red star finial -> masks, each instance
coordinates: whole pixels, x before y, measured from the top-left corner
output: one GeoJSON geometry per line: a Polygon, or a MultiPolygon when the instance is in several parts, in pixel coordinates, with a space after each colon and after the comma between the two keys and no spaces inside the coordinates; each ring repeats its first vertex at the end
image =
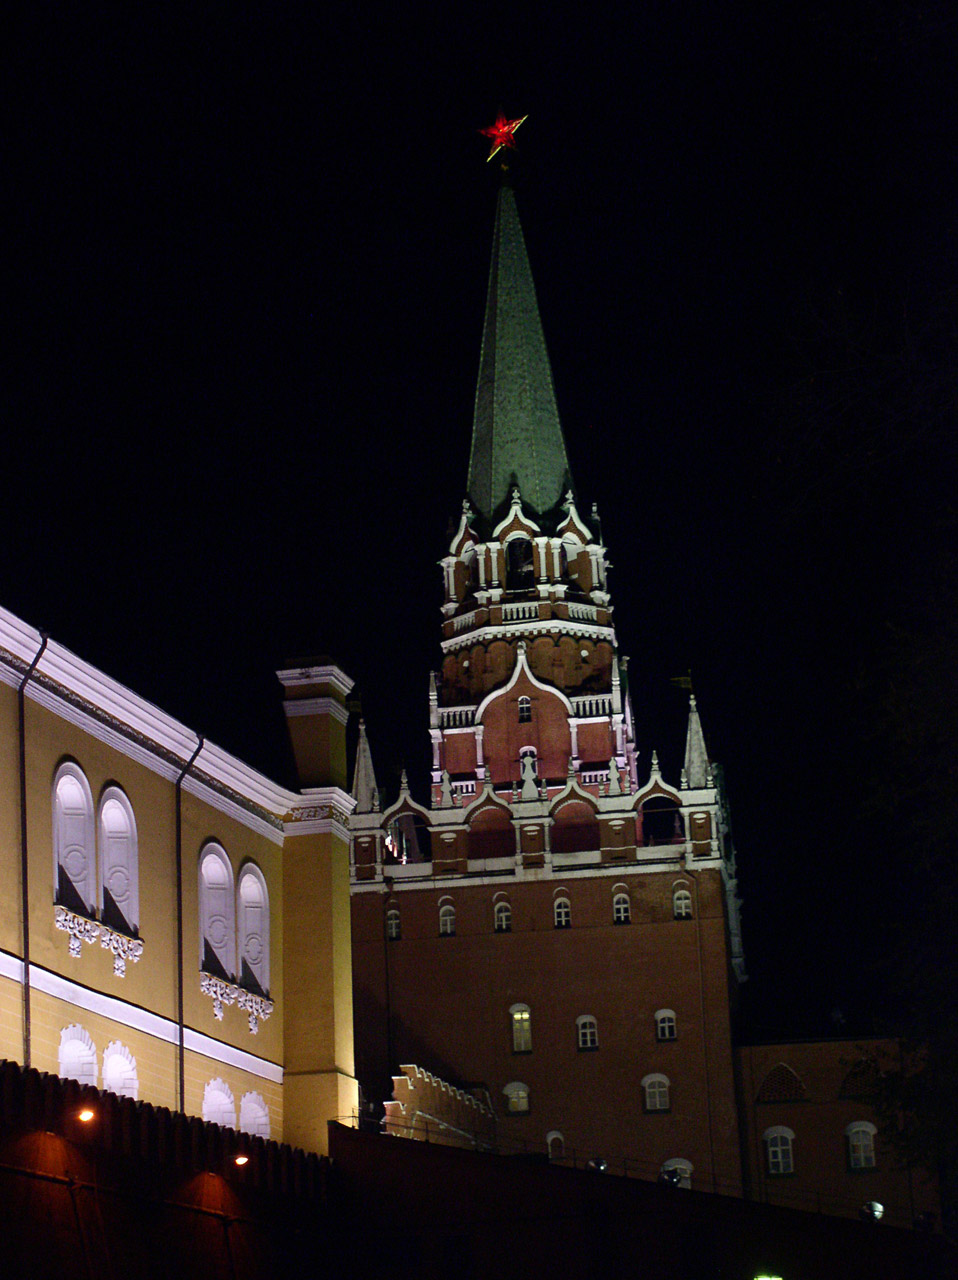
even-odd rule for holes
{"type": "Polygon", "coordinates": [[[481,134],[490,138],[493,144],[487,161],[492,159],[501,148],[515,148],[514,136],[519,126],[523,123],[527,116],[513,120],[509,120],[499,111],[495,122],[492,126],[479,130],[481,134]]]}

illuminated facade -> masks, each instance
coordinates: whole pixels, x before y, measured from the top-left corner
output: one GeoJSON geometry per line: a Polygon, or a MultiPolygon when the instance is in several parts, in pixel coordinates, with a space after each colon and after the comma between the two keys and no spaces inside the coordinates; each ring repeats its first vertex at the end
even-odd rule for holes
{"type": "MultiPolygon", "coordinates": [[[[492,1102],[500,1151],[532,1151],[566,1163],[603,1160],[612,1172],[854,1217],[864,1202],[883,1202],[888,1219],[904,1226],[936,1204],[931,1184],[898,1168],[878,1142],[872,1099],[853,1085],[870,1054],[894,1047],[818,1044],[734,1047],[731,1027],[735,988],[744,977],[735,863],[719,771],[710,760],[695,698],[690,698],[683,767],[678,778],[664,778],[656,754],[640,759],[626,660],[618,645],[600,521],[575,496],[526,249],[511,189],[499,195],[465,502],[442,565],[441,668],[428,677],[432,773],[428,804],[417,803],[403,774],[398,800],[383,811],[365,730],[360,728],[350,823],[357,1071],[373,1119],[396,1083],[405,1125],[428,1103],[410,1093],[411,1063],[492,1102]]],[[[387,1128],[394,1132],[396,1103],[387,1103],[387,1128]]]]}
{"type": "Polygon", "coordinates": [[[618,647],[600,520],[575,497],[529,265],[512,190],[503,185],[498,205],[469,468],[468,497],[443,563],[442,665],[428,687],[433,780],[429,806],[417,804],[404,783],[398,802],[380,813],[368,744],[362,735],[356,774],[352,850],[354,953],[361,1075],[378,1082],[407,1059],[454,1080],[484,1084],[503,1118],[499,1134],[506,1145],[632,1161],[636,1172],[652,1176],[678,1160],[700,1186],[740,1193],[741,1169],[730,1028],[730,990],[743,974],[734,860],[723,804],[693,699],[690,704],[684,769],[672,782],[638,755],[626,660],[618,647]]]}
{"type": "Polygon", "coordinates": [[[347,817],[352,805],[345,786],[345,697],[352,683],[332,665],[282,672],[288,722],[305,788],[295,793],[278,786],[5,611],[0,611],[0,832],[0,1057],[314,1151],[326,1150],[326,1121],[356,1110],[349,941],[347,817]]]}

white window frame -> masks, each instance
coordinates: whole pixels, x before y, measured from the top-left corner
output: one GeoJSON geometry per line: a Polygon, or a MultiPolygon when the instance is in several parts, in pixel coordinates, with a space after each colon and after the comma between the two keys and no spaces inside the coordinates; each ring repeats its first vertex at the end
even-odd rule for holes
{"type": "Polygon", "coordinates": [[[135,817],[131,803],[123,790],[118,785],[111,785],[104,789],[99,801],[97,827],[99,860],[98,903],[102,920],[104,903],[104,888],[109,890],[118,909],[129,927],[132,936],[138,936],[139,920],[138,841],[135,817]],[[107,831],[106,818],[108,806],[118,806],[127,822],[127,844],[125,866],[114,856],[115,840],[107,831]],[[117,882],[117,873],[125,870],[127,881],[125,896],[117,882]]]}
{"type": "Polygon", "coordinates": [[[551,1160],[560,1160],[565,1157],[564,1138],[563,1134],[557,1130],[552,1130],[547,1133],[545,1138],[548,1157],[551,1160]]]}
{"type": "Polygon", "coordinates": [[[61,865],[66,876],[84,904],[85,914],[95,919],[97,899],[96,858],[96,842],[93,797],[85,772],[74,761],[63,761],[55,773],[52,792],[53,824],[54,900],[59,903],[59,873],[61,865]],[[61,791],[61,785],[68,780],[76,784],[82,795],[82,810],[66,810],[61,791]],[[72,874],[67,865],[68,861],[75,866],[76,875],[72,874]],[[71,818],[77,818],[77,822],[67,822],[71,818]]]}
{"type": "Polygon", "coordinates": [[[668,1077],[661,1073],[650,1073],[643,1078],[641,1082],[644,1098],[644,1109],[646,1113],[655,1114],[663,1114],[671,1111],[671,1085],[668,1077]]]}
{"type": "Polygon", "coordinates": [[[794,1173],[794,1148],[795,1132],[785,1126],[779,1125],[768,1128],[764,1131],[762,1139],[766,1163],[766,1172],[771,1177],[787,1176],[794,1173]]]}
{"type": "Polygon", "coordinates": [[[518,724],[528,724],[532,722],[532,702],[530,697],[523,695],[518,698],[517,707],[518,724]]]}
{"type": "Polygon", "coordinates": [[[530,1007],[523,1003],[517,1003],[510,1006],[509,1012],[512,1043],[512,1052],[518,1054],[531,1053],[532,1047],[531,1012],[530,1007]]]}
{"type": "Polygon", "coordinates": [[[853,1122],[845,1128],[846,1149],[849,1169],[856,1171],[862,1171],[872,1169],[876,1167],[875,1150],[875,1138],[877,1134],[877,1128],[873,1123],[861,1120],[853,1122]]]}
{"type": "Polygon", "coordinates": [[[390,906],[386,912],[386,935],[388,941],[396,941],[401,940],[402,933],[401,926],[401,916],[400,909],[396,906],[390,906]]]}
{"type": "Polygon", "coordinates": [[[270,912],[268,888],[264,875],[256,863],[250,860],[242,865],[237,882],[236,896],[238,957],[237,968],[237,979],[242,986],[242,964],[244,960],[264,993],[268,995],[270,987],[270,912]],[[243,898],[244,886],[247,882],[255,884],[262,897],[260,907],[262,914],[262,930],[257,932],[248,917],[243,898]],[[259,950],[259,960],[254,958],[255,950],[259,950]]]}
{"type": "Polygon", "coordinates": [[[527,1114],[531,1111],[530,1092],[529,1088],[525,1083],[518,1081],[512,1081],[505,1086],[502,1091],[507,1100],[506,1109],[508,1114],[512,1115],[527,1114]]]}
{"type": "Polygon", "coordinates": [[[494,932],[499,933],[506,933],[511,932],[512,924],[512,914],[511,907],[508,901],[501,900],[494,905],[494,932]]]}
{"type": "Polygon", "coordinates": [[[98,1078],[98,1059],[95,1044],[86,1029],[79,1024],[71,1024],[61,1030],[58,1055],[58,1073],[61,1078],[75,1080],[82,1084],[96,1086],[98,1078]],[[77,1050],[71,1050],[68,1060],[64,1056],[68,1045],[77,1045],[81,1047],[77,1050]]]}
{"type": "Polygon", "coordinates": [[[113,1041],[104,1049],[102,1072],[103,1089],[116,1095],[129,1097],[135,1100],[138,1095],[138,1078],[135,1059],[129,1049],[119,1041],[113,1041]]]}
{"type": "Polygon", "coordinates": [[[456,908],[451,898],[442,898],[439,904],[439,937],[453,937],[456,933],[456,908]]]}
{"type": "Polygon", "coordinates": [[[205,1084],[202,1108],[202,1117],[204,1121],[220,1125],[227,1128],[237,1129],[235,1100],[231,1089],[221,1078],[215,1077],[205,1084]]]}
{"type": "Polygon", "coordinates": [[[204,940],[208,940],[213,951],[231,981],[236,976],[236,925],[233,867],[224,848],[216,841],[207,841],[200,851],[198,870],[199,892],[198,904],[199,908],[199,963],[202,972],[205,958],[204,940]],[[226,871],[226,886],[211,886],[223,895],[223,911],[222,916],[224,935],[219,945],[209,936],[220,917],[218,912],[214,912],[215,904],[210,901],[210,887],[204,874],[204,868],[210,860],[215,861],[226,871]]]}
{"type": "Polygon", "coordinates": [[[614,894],[612,902],[613,914],[613,924],[618,925],[626,925],[631,924],[631,901],[628,893],[620,891],[614,894]]]}
{"type": "Polygon", "coordinates": [[[592,1014],[583,1014],[576,1017],[577,1041],[578,1051],[593,1051],[598,1049],[598,1028],[597,1019],[592,1014]]]}
{"type": "Polygon", "coordinates": [[[677,920],[691,920],[694,915],[692,894],[686,885],[678,885],[673,890],[672,900],[673,908],[673,918],[677,920]]]}
{"type": "Polygon", "coordinates": [[[669,1042],[677,1039],[677,1019],[674,1010],[665,1008],[655,1011],[654,1018],[656,1040],[660,1042],[669,1042]]]}
{"type": "Polygon", "coordinates": [[[567,896],[563,895],[556,898],[553,905],[554,925],[555,929],[566,929],[571,928],[571,903],[567,896]]]}

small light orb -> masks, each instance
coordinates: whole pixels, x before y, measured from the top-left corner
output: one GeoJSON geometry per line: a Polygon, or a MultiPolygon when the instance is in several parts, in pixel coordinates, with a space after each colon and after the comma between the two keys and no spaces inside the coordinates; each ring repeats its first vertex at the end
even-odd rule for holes
{"type": "Polygon", "coordinates": [[[78,1119],[87,1124],[95,1118],[95,1112],[89,1108],[83,1108],[78,1113],[78,1119]]]}
{"type": "Polygon", "coordinates": [[[235,1164],[238,1166],[245,1166],[248,1162],[248,1156],[240,1154],[235,1157],[235,1164]]]}

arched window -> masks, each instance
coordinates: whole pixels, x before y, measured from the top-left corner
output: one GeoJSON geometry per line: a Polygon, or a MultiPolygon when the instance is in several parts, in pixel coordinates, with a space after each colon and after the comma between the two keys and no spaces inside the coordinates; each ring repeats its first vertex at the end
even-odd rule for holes
{"type": "Polygon", "coordinates": [[[571,927],[571,906],[568,898],[563,896],[555,899],[554,904],[554,926],[558,929],[565,929],[571,927]]]}
{"type": "Polygon", "coordinates": [[[669,1041],[677,1038],[677,1022],[675,1012],[670,1009],[659,1009],[654,1015],[656,1037],[657,1041],[669,1041]]]}
{"type": "Polygon", "coordinates": [[[241,1099],[240,1108],[239,1129],[243,1132],[268,1139],[270,1135],[270,1123],[268,1107],[261,1095],[255,1092],[247,1092],[241,1099]]]}
{"type": "Polygon", "coordinates": [[[512,590],[523,589],[533,587],[535,583],[533,551],[533,545],[530,539],[522,534],[508,539],[506,546],[507,589],[512,590]]]}
{"type": "Polygon", "coordinates": [[[496,933],[506,933],[511,931],[511,923],[512,917],[511,908],[508,902],[504,901],[500,901],[496,903],[494,910],[494,929],[496,933]]]}
{"type": "Polygon", "coordinates": [[[695,1167],[687,1160],[679,1158],[672,1158],[663,1163],[660,1170],[660,1181],[666,1182],[683,1189],[691,1189],[691,1178],[695,1167]]]}
{"type": "Polygon", "coordinates": [[[680,809],[676,802],[668,796],[653,795],[642,803],[641,808],[643,842],[645,846],[657,846],[683,842],[684,838],[684,827],[680,809]]]}
{"type": "Polygon", "coordinates": [[[765,1148],[767,1172],[771,1176],[780,1176],[790,1174],[794,1171],[794,1154],[793,1147],[795,1135],[792,1130],[784,1126],[775,1126],[766,1130],[763,1135],[763,1143],[765,1148]]]}
{"type": "Polygon", "coordinates": [[[101,919],[109,928],[131,937],[138,935],[138,855],[136,826],[132,807],[125,793],[118,786],[110,786],[104,791],[100,801],[99,816],[100,894],[101,919]]]}
{"type": "Polygon", "coordinates": [[[870,1169],[875,1167],[875,1138],[877,1131],[875,1124],[865,1121],[856,1121],[846,1127],[845,1132],[849,1168],[853,1170],[870,1169]]]}
{"type": "Polygon", "coordinates": [[[236,1112],[233,1094],[228,1085],[221,1078],[214,1078],[205,1084],[202,1111],[203,1120],[230,1128],[236,1129],[236,1112]]]}
{"type": "Polygon", "coordinates": [[[513,1053],[527,1053],[532,1051],[531,1020],[531,1012],[529,1006],[525,1004],[515,1004],[510,1007],[509,1013],[510,1017],[513,1053]]]}
{"type": "Polygon", "coordinates": [[[238,885],[237,903],[240,970],[240,984],[244,989],[263,996],[268,995],[270,978],[270,927],[268,893],[265,880],[259,868],[253,862],[247,862],[241,870],[238,885]]]}
{"type": "Polygon", "coordinates": [[[441,901],[439,912],[439,936],[454,936],[456,932],[456,914],[455,907],[449,898],[441,901]]]}
{"type": "Polygon", "coordinates": [[[528,696],[523,696],[518,699],[518,722],[521,724],[526,723],[530,723],[532,719],[532,705],[531,700],[528,696]]]}
{"type": "Polygon", "coordinates": [[[233,875],[230,862],[223,848],[214,842],[209,842],[203,849],[200,856],[199,877],[200,966],[203,971],[227,981],[232,981],[235,974],[235,907],[233,891],[233,875]]]}
{"type": "Polygon", "coordinates": [[[93,919],[96,911],[95,844],[92,795],[84,772],[73,762],[64,762],[57,771],[54,782],[53,809],[55,876],[55,902],[76,913],[93,919]]]}
{"type": "Polygon", "coordinates": [[[556,1130],[552,1130],[546,1136],[546,1141],[549,1160],[558,1160],[564,1158],[564,1139],[562,1133],[556,1130]]]}
{"type": "Polygon", "coordinates": [[[386,915],[386,933],[388,941],[396,941],[401,939],[401,916],[398,908],[392,907],[387,910],[386,915]]]}
{"type": "Polygon", "coordinates": [[[667,1112],[670,1108],[670,1084],[668,1078],[664,1075],[656,1073],[645,1076],[641,1082],[644,1095],[644,1111],[649,1112],[667,1112]]]}
{"type": "Polygon", "coordinates": [[[507,1100],[506,1107],[509,1114],[529,1113],[530,1107],[530,1092],[528,1086],[524,1083],[516,1081],[508,1084],[504,1087],[503,1092],[507,1100]]]}
{"type": "Polygon", "coordinates": [[[597,854],[601,845],[599,828],[593,808],[582,800],[572,800],[561,805],[554,814],[554,825],[551,833],[550,842],[553,852],[565,853],[595,851],[597,854]]]}
{"type": "Polygon", "coordinates": [[[591,1015],[581,1015],[576,1019],[577,1037],[577,1046],[580,1051],[597,1050],[598,1044],[597,1019],[591,1015]]]}
{"type": "Polygon", "coordinates": [[[75,1080],[83,1084],[97,1086],[97,1053],[93,1042],[87,1031],[78,1024],[73,1024],[61,1030],[58,1060],[58,1073],[62,1078],[75,1080]]]}
{"type": "Polygon", "coordinates": [[[617,892],[613,898],[613,923],[616,925],[628,925],[631,921],[631,912],[630,899],[627,893],[623,892],[617,892]]]}
{"type": "Polygon", "coordinates": [[[103,1059],[103,1088],[116,1094],[136,1099],[138,1090],[138,1080],[135,1060],[127,1047],[118,1041],[113,1041],[105,1048],[103,1059]]]}
{"type": "Polygon", "coordinates": [[[693,915],[692,895],[686,887],[676,887],[673,892],[673,917],[678,920],[691,919],[693,915]]]}

